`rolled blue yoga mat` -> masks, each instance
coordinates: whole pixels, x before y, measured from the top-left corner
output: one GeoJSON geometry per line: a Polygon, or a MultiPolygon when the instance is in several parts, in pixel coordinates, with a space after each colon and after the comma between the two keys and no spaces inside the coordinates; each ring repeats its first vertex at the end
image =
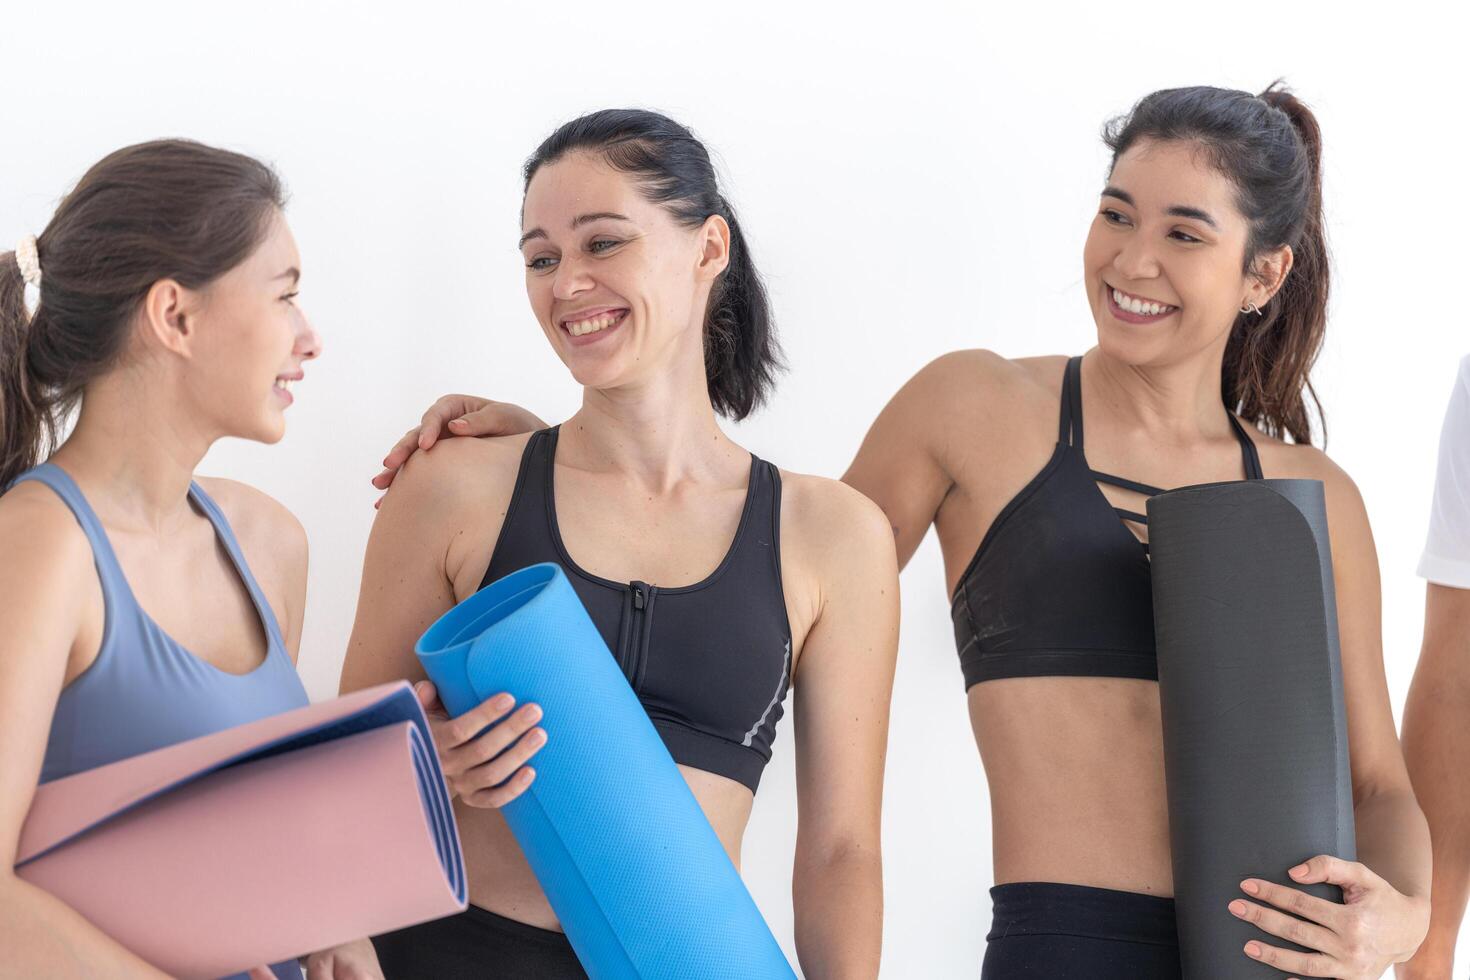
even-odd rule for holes
{"type": "Polygon", "coordinates": [[[1331,553],[1323,485],[1315,480],[1272,479],[1183,488],[1153,497],[1148,503],[1155,624],[1175,898],[1183,971],[1188,980],[1245,980],[1283,977],[1282,972],[1244,956],[1243,945],[1252,938],[1285,948],[1300,948],[1229,914],[1228,902],[1245,896],[1238,884],[1247,877],[1262,878],[1340,903],[1341,891],[1330,885],[1297,886],[1286,869],[1322,852],[1355,861],[1354,817],[1331,553]]]}
{"type": "Polygon", "coordinates": [[[536,778],[527,792],[501,809],[583,965],[593,980],[687,980],[793,980],[795,975],[702,810],[562,570],[548,562],[525,568],[490,584],[446,613],[420,639],[415,650],[447,710],[456,717],[502,691],[542,706],[548,741],[535,758],[536,778]]]}

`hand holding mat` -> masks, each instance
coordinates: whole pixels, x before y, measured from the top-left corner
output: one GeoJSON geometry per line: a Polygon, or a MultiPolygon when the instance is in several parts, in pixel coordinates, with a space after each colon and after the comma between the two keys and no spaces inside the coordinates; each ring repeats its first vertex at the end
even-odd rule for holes
{"type": "Polygon", "coordinates": [[[426,721],[411,687],[401,682],[365,690],[157,750],[40,785],[21,831],[16,875],[55,895],[138,956],[177,977],[219,977],[464,910],[466,884],[456,824],[426,721]]]}
{"type": "Polygon", "coordinates": [[[560,567],[540,563],[493,582],[445,614],[422,637],[415,649],[450,715],[459,716],[502,690],[543,707],[547,744],[537,753],[536,777],[527,791],[501,809],[582,963],[594,980],[787,980],[795,976],[722,845],[560,567]]]}
{"type": "Polygon", "coordinates": [[[1279,970],[1251,960],[1241,950],[1251,938],[1284,948],[1299,948],[1229,914],[1228,903],[1244,896],[1238,885],[1248,876],[1271,881],[1340,903],[1340,889],[1326,885],[1299,886],[1286,870],[1319,853],[1355,861],[1354,818],[1331,557],[1323,485],[1315,480],[1259,480],[1184,488],[1153,497],[1148,504],[1156,637],[1176,907],[1184,975],[1191,980],[1281,977],[1279,970]]]}

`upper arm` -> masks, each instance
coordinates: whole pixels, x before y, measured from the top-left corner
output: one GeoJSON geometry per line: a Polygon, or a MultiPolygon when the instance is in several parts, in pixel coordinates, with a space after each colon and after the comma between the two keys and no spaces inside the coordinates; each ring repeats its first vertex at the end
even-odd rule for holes
{"type": "Polygon", "coordinates": [[[1380,578],[1376,550],[1366,509],[1358,489],[1346,473],[1316,450],[1302,449],[1309,457],[1310,476],[1323,480],[1326,497],[1350,755],[1355,800],[1384,790],[1407,790],[1410,786],[1392,715],[1383,658],[1380,578]]]}
{"type": "Polygon", "coordinates": [[[53,712],[63,685],[88,593],[76,584],[92,573],[92,554],[86,538],[63,503],[41,499],[42,491],[29,491],[23,484],[0,499],[0,577],[0,700],[0,718],[4,718],[4,751],[0,751],[0,863],[9,874],[22,826],[38,784],[53,712]]]}
{"type": "Polygon", "coordinates": [[[1433,582],[1462,589],[1470,589],[1470,356],[1462,361],[1441,428],[1436,476],[1427,538],[1419,566],[1419,575],[1433,582]]]}
{"type": "Polygon", "coordinates": [[[423,678],[424,673],[414,653],[414,645],[423,632],[457,601],[455,583],[459,539],[468,536],[483,550],[490,548],[499,529],[499,518],[490,529],[484,517],[505,478],[493,465],[497,450],[478,440],[452,440],[411,456],[379,508],[367,545],[356,614],[341,678],[342,693],[394,680],[423,678]],[[475,480],[464,479],[467,462],[478,474],[475,480]],[[490,466],[486,467],[486,452],[491,454],[490,466]]]}
{"type": "Polygon", "coordinates": [[[889,707],[897,651],[899,611],[898,572],[892,535],[879,508],[849,488],[829,481],[813,481],[805,503],[792,515],[797,525],[801,563],[818,598],[817,612],[803,642],[794,677],[799,826],[798,846],[807,854],[821,854],[851,842],[877,847],[889,707]]]}
{"type": "Polygon", "coordinates": [[[1430,671],[1435,676],[1434,685],[1447,684],[1463,690],[1470,687],[1470,589],[1449,586],[1429,582],[1426,591],[1423,644],[1415,677],[1421,677],[1430,671]]]}
{"type": "Polygon", "coordinates": [[[298,659],[305,614],[309,558],[308,538],[303,525],[287,507],[258,489],[237,481],[214,478],[200,478],[199,483],[225,512],[249,566],[272,608],[280,626],[284,645],[293,663],[298,659]]]}
{"type": "Polygon", "coordinates": [[[944,355],[923,368],[897,392],[872,424],[851,466],[841,479],[880,506],[895,538],[899,566],[905,564],[918,547],[954,480],[944,464],[944,435],[951,427],[955,394],[967,384],[975,383],[975,358],[993,356],[977,351],[965,351],[944,355]]]}

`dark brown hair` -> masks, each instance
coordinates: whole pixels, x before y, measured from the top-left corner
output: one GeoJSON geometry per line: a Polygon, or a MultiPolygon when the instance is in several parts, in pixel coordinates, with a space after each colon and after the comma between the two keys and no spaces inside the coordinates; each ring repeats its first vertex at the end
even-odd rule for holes
{"type": "Polygon", "coordinates": [[[1108,123],[1103,138],[1113,153],[1113,163],[1139,140],[1182,141],[1200,144],[1214,167],[1236,185],[1236,204],[1251,226],[1244,257],[1246,274],[1252,274],[1261,252],[1289,245],[1294,264],[1281,288],[1259,313],[1238,314],[1228,339],[1222,369],[1222,397],[1227,407],[1275,438],[1288,435],[1299,445],[1313,442],[1312,421],[1306,404],[1309,396],[1320,420],[1323,411],[1308,376],[1324,341],[1329,289],[1329,260],[1322,209],[1320,128],[1310,110],[1278,82],[1259,95],[1205,86],[1157,91],[1144,98],[1125,116],[1108,123]]]}
{"type": "Polygon", "coordinates": [[[85,386],[111,368],[123,351],[134,313],[155,282],[170,278],[191,289],[203,288],[247,258],[262,242],[274,214],[284,206],[284,188],[270,167],[247,156],[184,140],[162,140],[122,148],[96,163],[62,202],[37,241],[42,277],[39,302],[32,318],[24,303],[25,282],[13,252],[0,252],[0,490],[54,450],[62,424],[78,404],[85,386]]]}
{"type": "Polygon", "coordinates": [[[733,208],[722,194],[706,147],[685,127],[660,113],[637,109],[608,109],[568,121],[543,141],[523,167],[526,188],[538,170],[571,152],[581,150],[599,153],[611,167],[635,177],[646,199],[661,206],[684,226],[697,227],[715,213],[723,217],[731,231],[729,262],[711,294],[704,329],[705,368],[709,392],[714,410],[735,421],[746,417],[765,401],[783,364],[768,296],[733,208]]]}

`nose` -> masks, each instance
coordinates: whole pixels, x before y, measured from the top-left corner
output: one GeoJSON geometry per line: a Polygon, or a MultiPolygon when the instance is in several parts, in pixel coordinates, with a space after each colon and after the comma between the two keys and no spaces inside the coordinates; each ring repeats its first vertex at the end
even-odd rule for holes
{"type": "Polygon", "coordinates": [[[323,345],[321,337],[315,330],[306,314],[298,311],[296,315],[295,332],[295,343],[293,347],[293,353],[302,361],[313,360],[320,356],[323,345]]]}
{"type": "Polygon", "coordinates": [[[569,300],[592,288],[594,283],[578,255],[563,255],[553,275],[552,289],[554,298],[558,300],[569,300]]]}
{"type": "Polygon", "coordinates": [[[1113,261],[1114,268],[1123,276],[1131,280],[1142,280],[1156,278],[1159,274],[1159,267],[1152,243],[1145,234],[1134,234],[1128,236],[1113,261]]]}

